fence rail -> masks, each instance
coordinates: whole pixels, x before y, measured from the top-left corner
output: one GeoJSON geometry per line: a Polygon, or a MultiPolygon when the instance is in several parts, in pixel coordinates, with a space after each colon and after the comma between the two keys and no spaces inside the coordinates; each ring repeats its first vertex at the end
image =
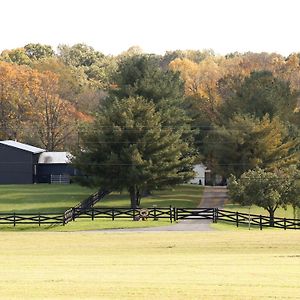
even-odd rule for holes
{"type": "Polygon", "coordinates": [[[62,214],[54,213],[41,214],[23,213],[11,213],[13,214],[0,213],[0,225],[5,224],[9,224],[15,226],[18,224],[38,224],[39,226],[43,224],[63,224],[64,222],[64,217],[62,214]]]}
{"type": "Polygon", "coordinates": [[[102,197],[105,192],[90,198],[89,202],[87,201],[86,206],[81,203],[81,206],[74,207],[68,210],[64,213],[42,213],[38,214],[26,213],[0,213],[0,225],[5,224],[10,224],[14,226],[18,224],[38,224],[39,226],[43,224],[58,224],[65,225],[70,221],[79,218],[87,218],[92,220],[99,219],[109,219],[113,220],[118,219],[144,220],[149,219],[155,220],[162,219],[167,219],[171,222],[187,219],[193,220],[196,219],[201,220],[205,219],[210,220],[215,223],[221,221],[233,223],[238,227],[241,225],[256,226],[262,229],[265,227],[272,227],[285,229],[300,229],[300,219],[279,218],[275,217],[273,223],[268,216],[250,214],[235,212],[217,208],[179,208],[173,207],[159,208],[155,207],[142,209],[120,208],[108,208],[88,207],[89,204],[96,200],[97,197],[102,197]]]}

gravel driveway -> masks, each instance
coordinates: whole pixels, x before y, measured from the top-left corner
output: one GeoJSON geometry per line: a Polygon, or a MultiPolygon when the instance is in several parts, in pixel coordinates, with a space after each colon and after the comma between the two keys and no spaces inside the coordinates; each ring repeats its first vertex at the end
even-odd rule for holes
{"type": "MultiPolygon", "coordinates": [[[[107,232],[142,232],[165,231],[211,231],[215,230],[210,227],[212,220],[202,220],[189,218],[189,219],[182,220],[175,224],[174,225],[158,227],[136,228],[119,229],[101,230],[107,232]]],[[[201,208],[205,208],[222,207],[225,202],[227,197],[226,192],[227,192],[226,187],[205,187],[203,194],[202,199],[198,207],[201,208]]]]}

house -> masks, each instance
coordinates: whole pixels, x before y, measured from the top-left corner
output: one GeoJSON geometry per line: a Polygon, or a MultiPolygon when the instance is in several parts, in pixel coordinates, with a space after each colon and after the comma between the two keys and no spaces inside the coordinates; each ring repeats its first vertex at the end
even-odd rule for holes
{"type": "Polygon", "coordinates": [[[0,141],[0,184],[31,184],[36,182],[37,178],[37,166],[40,154],[46,150],[39,148],[35,147],[25,144],[9,140],[4,141],[0,141]]]}
{"type": "Polygon", "coordinates": [[[71,165],[71,161],[72,155],[68,152],[44,152],[40,154],[37,167],[38,181],[40,183],[70,183],[70,176],[76,176],[77,170],[71,165]]]}
{"type": "Polygon", "coordinates": [[[206,169],[208,168],[202,164],[198,164],[194,166],[194,171],[196,175],[194,178],[189,181],[189,183],[203,185],[203,187],[206,183],[206,173],[211,171],[206,169]]]}
{"type": "Polygon", "coordinates": [[[205,186],[206,185],[221,186],[226,185],[226,179],[224,179],[221,175],[215,174],[212,173],[210,169],[209,169],[204,165],[202,164],[198,164],[194,166],[194,171],[196,175],[194,178],[189,181],[189,183],[193,184],[197,184],[205,186]]]}

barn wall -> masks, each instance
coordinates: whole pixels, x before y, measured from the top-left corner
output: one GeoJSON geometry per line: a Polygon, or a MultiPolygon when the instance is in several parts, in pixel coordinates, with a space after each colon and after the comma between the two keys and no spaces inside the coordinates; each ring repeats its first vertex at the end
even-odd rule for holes
{"type": "Polygon", "coordinates": [[[30,152],[0,144],[0,184],[29,184],[33,183],[33,166],[35,158],[33,154],[30,152]]]}
{"type": "Polygon", "coordinates": [[[38,176],[38,182],[41,183],[50,183],[51,181],[51,175],[68,175],[73,176],[77,174],[75,174],[75,170],[71,165],[65,164],[38,164],[37,168],[38,176]]]}

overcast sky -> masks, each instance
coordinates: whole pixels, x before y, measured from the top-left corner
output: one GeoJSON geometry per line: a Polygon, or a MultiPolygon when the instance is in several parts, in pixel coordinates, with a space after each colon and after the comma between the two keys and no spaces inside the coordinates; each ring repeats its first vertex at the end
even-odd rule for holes
{"type": "Polygon", "coordinates": [[[146,52],[163,53],[167,50],[186,49],[213,49],[218,55],[236,51],[243,52],[249,51],[258,52],[275,52],[287,55],[293,52],[300,52],[300,19],[299,15],[300,1],[296,0],[6,0],[1,2],[1,16],[0,21],[1,33],[0,50],[21,47],[31,42],[49,44],[55,49],[60,44],[72,45],[81,42],[85,43],[106,54],[117,54],[126,50],[131,46],[138,45],[146,52]]]}

